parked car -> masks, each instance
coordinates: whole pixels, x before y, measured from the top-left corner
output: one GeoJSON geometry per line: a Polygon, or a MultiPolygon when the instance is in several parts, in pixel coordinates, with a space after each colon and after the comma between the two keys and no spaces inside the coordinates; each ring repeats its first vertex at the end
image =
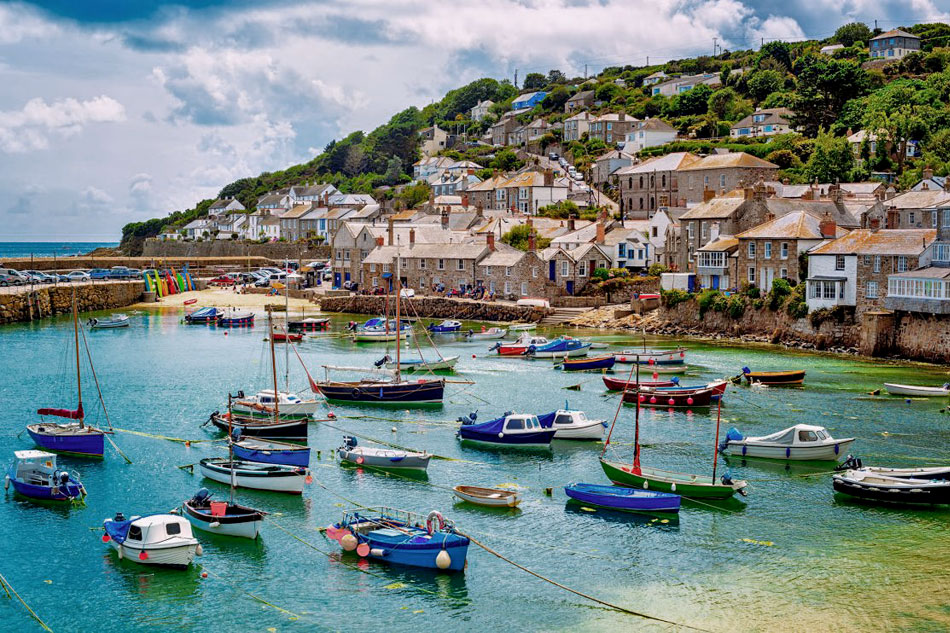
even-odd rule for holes
{"type": "Polygon", "coordinates": [[[70,281],[87,281],[91,279],[90,274],[85,271],[79,270],[75,270],[66,274],[65,277],[70,281]]]}
{"type": "Polygon", "coordinates": [[[89,271],[89,278],[95,280],[102,280],[109,279],[113,272],[109,269],[95,268],[89,271]]]}
{"type": "Polygon", "coordinates": [[[558,158],[558,162],[562,168],[566,168],[568,164],[567,160],[563,157],[558,158]]]}
{"type": "Polygon", "coordinates": [[[557,161],[559,157],[557,153],[553,152],[549,153],[548,158],[553,161],[557,161]]]}
{"type": "Polygon", "coordinates": [[[305,265],[305,267],[309,268],[314,271],[319,271],[327,266],[326,262],[318,261],[314,261],[305,265]]]}
{"type": "Polygon", "coordinates": [[[2,269],[0,272],[0,286],[18,286],[26,283],[25,279],[16,271],[12,269],[2,269]]]}
{"type": "Polygon", "coordinates": [[[333,271],[328,268],[324,270],[322,277],[324,281],[332,281],[333,277],[333,271]]]}
{"type": "Polygon", "coordinates": [[[209,285],[216,286],[229,286],[235,284],[235,279],[229,275],[221,275],[214,278],[209,281],[209,285]]]}
{"type": "Polygon", "coordinates": [[[128,267],[122,266],[115,266],[110,269],[109,278],[114,279],[128,279],[132,277],[132,271],[128,267]]]}
{"type": "Polygon", "coordinates": [[[34,283],[52,283],[57,280],[55,277],[38,270],[26,270],[21,273],[26,276],[28,280],[34,283]]]}

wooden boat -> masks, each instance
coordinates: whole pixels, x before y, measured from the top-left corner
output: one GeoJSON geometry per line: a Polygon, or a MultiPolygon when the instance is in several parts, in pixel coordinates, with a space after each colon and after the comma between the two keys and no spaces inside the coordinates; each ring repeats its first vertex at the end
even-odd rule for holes
{"type": "Polygon", "coordinates": [[[423,452],[415,452],[395,449],[357,446],[357,438],[351,436],[344,436],[344,443],[337,450],[337,454],[340,460],[344,462],[387,470],[410,470],[425,471],[431,458],[430,454],[423,452]]]}
{"type": "Polygon", "coordinates": [[[93,329],[110,329],[128,327],[130,324],[130,320],[128,316],[124,314],[114,314],[107,318],[90,318],[88,322],[89,326],[93,329]]]}
{"type": "Polygon", "coordinates": [[[704,387],[692,389],[685,389],[677,387],[667,388],[642,388],[638,390],[625,390],[622,396],[624,402],[639,402],[641,406],[670,407],[708,407],[712,404],[713,389],[709,387],[704,387]]]}
{"type": "Polygon", "coordinates": [[[191,563],[195,555],[201,555],[201,547],[193,535],[191,525],[185,518],[172,514],[156,514],[144,516],[135,516],[127,520],[119,512],[114,518],[105,520],[103,525],[105,529],[104,542],[109,542],[117,552],[120,559],[126,559],[140,564],[161,566],[184,569],[191,563]]]}
{"type": "Polygon", "coordinates": [[[601,465],[608,478],[616,485],[671,492],[690,498],[709,499],[729,499],[736,493],[743,490],[748,484],[744,481],[734,481],[724,476],[725,481],[719,484],[714,477],[673,472],[642,466],[636,468],[632,465],[611,461],[601,458],[601,465]]]}
{"type": "Polygon", "coordinates": [[[300,333],[296,333],[272,332],[271,336],[275,342],[299,342],[303,339],[303,335],[300,333]]]}
{"type": "Polygon", "coordinates": [[[950,479],[932,479],[892,477],[862,470],[850,470],[833,475],[832,479],[834,491],[865,500],[884,503],[913,504],[950,504],[950,479]]]}
{"type": "Polygon", "coordinates": [[[712,396],[711,398],[713,402],[718,401],[724,394],[728,385],[728,381],[724,380],[720,380],[702,385],[683,385],[677,384],[673,386],[665,386],[656,388],[657,392],[700,390],[707,389],[712,389],[712,396]]]}
{"type": "Polygon", "coordinates": [[[617,378],[605,375],[601,377],[608,390],[619,391],[630,389],[635,389],[639,386],[644,388],[649,387],[655,388],[664,387],[676,387],[679,382],[679,378],[675,377],[670,380],[646,381],[637,382],[623,378],[617,378]]]}
{"type": "Polygon", "coordinates": [[[571,337],[561,337],[542,345],[528,345],[524,355],[534,358],[567,358],[587,355],[590,347],[590,344],[571,337]]]}
{"type": "Polygon", "coordinates": [[[488,507],[517,507],[520,503],[522,499],[522,495],[519,491],[471,486],[459,485],[453,488],[456,497],[463,501],[477,505],[488,507]]]}
{"type": "Polygon", "coordinates": [[[188,305],[192,305],[196,303],[197,303],[197,298],[193,298],[187,300],[183,302],[183,305],[187,306],[188,305]]]}
{"type": "Polygon", "coordinates": [[[185,316],[185,322],[188,324],[203,324],[216,323],[219,317],[223,315],[223,311],[215,307],[203,307],[193,311],[185,316]]]}
{"type": "Polygon", "coordinates": [[[234,455],[238,460],[295,466],[308,467],[310,462],[310,448],[306,446],[292,443],[254,438],[242,438],[238,435],[232,442],[231,447],[234,455]]]}
{"type": "Polygon", "coordinates": [[[645,348],[641,350],[624,350],[614,354],[618,363],[627,364],[637,363],[643,365],[676,365],[685,363],[685,354],[686,348],[664,349],[649,349],[645,348]]]}
{"type": "Polygon", "coordinates": [[[206,488],[200,488],[192,498],[183,502],[181,509],[182,514],[195,528],[215,534],[253,539],[257,538],[266,513],[260,510],[239,505],[225,501],[212,501],[212,494],[206,488]]]}
{"type": "Polygon", "coordinates": [[[305,481],[309,476],[309,471],[302,467],[233,460],[226,458],[206,458],[199,461],[199,468],[202,475],[211,480],[226,484],[233,482],[238,487],[296,494],[301,494],[305,481]]]}
{"type": "Polygon", "coordinates": [[[217,325],[221,327],[230,327],[253,326],[254,318],[254,313],[249,311],[232,310],[218,316],[217,321],[217,325]]]}
{"type": "Polygon", "coordinates": [[[555,412],[553,427],[556,431],[554,439],[571,440],[601,440],[608,425],[604,420],[589,420],[584,411],[572,410],[565,408],[555,412]]]}
{"type": "Polygon", "coordinates": [[[470,340],[474,341],[483,340],[495,340],[504,338],[507,335],[508,331],[504,329],[496,327],[492,327],[478,332],[470,330],[466,333],[466,337],[470,340]]]}
{"type": "Polygon", "coordinates": [[[275,421],[274,417],[254,418],[232,414],[214,412],[210,418],[211,423],[220,430],[227,432],[231,429],[239,429],[242,436],[266,439],[289,440],[307,440],[307,418],[298,418],[285,420],[278,417],[275,421]]]}
{"type": "Polygon", "coordinates": [[[610,369],[614,366],[615,360],[613,356],[603,356],[590,358],[570,359],[566,359],[557,364],[563,371],[577,371],[606,370],[610,369]]]}
{"type": "MultiPolygon", "coordinates": [[[[274,418],[275,390],[263,390],[252,396],[245,396],[241,390],[232,405],[233,411],[240,416],[251,417],[274,418]]],[[[276,400],[280,419],[291,419],[308,418],[315,414],[321,403],[317,400],[313,399],[304,400],[294,394],[278,390],[276,400]]]]}
{"type": "Polygon", "coordinates": [[[315,332],[328,330],[330,326],[331,320],[329,317],[317,318],[310,317],[310,318],[287,322],[287,327],[290,332],[315,332]]]}
{"type": "Polygon", "coordinates": [[[430,324],[426,329],[431,333],[455,333],[461,330],[462,322],[455,320],[444,320],[440,323],[436,324],[430,324]]]}
{"type": "Polygon", "coordinates": [[[394,328],[390,330],[361,330],[354,333],[352,341],[357,342],[387,342],[396,341],[399,337],[408,338],[412,335],[412,329],[404,328],[399,332],[394,328]]]}
{"type": "Polygon", "coordinates": [[[12,485],[15,491],[22,496],[41,500],[68,501],[82,498],[87,494],[77,474],[58,469],[55,455],[47,452],[35,450],[14,451],[14,460],[7,471],[5,487],[12,485]]]}
{"type": "Polygon", "coordinates": [[[941,387],[937,387],[910,385],[893,383],[884,383],[885,388],[889,394],[894,395],[921,397],[941,397],[950,396],[950,382],[941,387]]]}
{"type": "Polygon", "coordinates": [[[457,432],[457,437],[462,441],[497,447],[536,448],[548,449],[556,431],[553,427],[555,412],[540,416],[529,414],[507,414],[503,417],[488,422],[463,424],[457,432]]]}
{"type": "Polygon", "coordinates": [[[745,437],[735,428],[730,429],[724,442],[720,444],[720,451],[728,455],[798,461],[836,461],[842,457],[853,442],[855,438],[833,439],[824,427],[799,424],[766,436],[745,437]]]}
{"type": "Polygon", "coordinates": [[[424,518],[413,513],[386,508],[362,509],[345,512],[342,521],[327,527],[326,533],[328,537],[339,542],[344,551],[355,551],[361,557],[367,557],[394,564],[448,571],[464,571],[469,539],[456,531],[453,523],[444,519],[440,513],[434,511],[424,518]]]}
{"type": "Polygon", "coordinates": [[[524,355],[530,346],[543,346],[550,342],[544,337],[534,336],[524,332],[517,340],[508,342],[499,342],[489,349],[489,351],[497,351],[500,356],[520,356],[524,355]]]}
{"type": "Polygon", "coordinates": [[[582,483],[572,483],[564,487],[565,493],[572,499],[582,503],[608,509],[622,511],[673,512],[678,512],[680,507],[681,499],[680,495],[662,491],[637,489],[633,488],[582,483]]]}
{"type": "MultiPolygon", "coordinates": [[[[399,365],[399,369],[403,371],[448,371],[453,370],[460,358],[457,354],[456,356],[442,357],[437,360],[433,359],[427,360],[423,358],[401,359],[399,365]]],[[[388,369],[395,369],[397,364],[390,359],[385,364],[388,369]]],[[[388,355],[383,358],[389,359],[388,355]]]]}
{"type": "Polygon", "coordinates": [[[877,467],[862,467],[862,470],[869,472],[876,475],[881,475],[899,478],[908,478],[934,480],[950,480],[950,467],[897,468],[877,467]]]}
{"type": "Polygon", "coordinates": [[[784,385],[799,385],[803,384],[806,370],[752,372],[748,367],[743,367],[742,371],[744,376],[749,384],[757,383],[765,385],[775,386],[784,385]]]}
{"type": "Polygon", "coordinates": [[[538,328],[536,323],[512,323],[508,325],[508,330],[512,332],[519,331],[534,331],[538,328]]]}

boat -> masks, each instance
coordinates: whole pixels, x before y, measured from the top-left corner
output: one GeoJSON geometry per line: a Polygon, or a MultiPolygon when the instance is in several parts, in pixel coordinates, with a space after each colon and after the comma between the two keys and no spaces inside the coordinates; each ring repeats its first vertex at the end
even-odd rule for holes
{"type": "Polygon", "coordinates": [[[518,506],[522,499],[522,495],[519,491],[463,485],[459,485],[452,488],[456,497],[463,501],[477,505],[488,507],[508,507],[513,508],[518,506]]]}
{"type": "Polygon", "coordinates": [[[433,511],[426,517],[412,513],[383,507],[379,508],[362,508],[346,512],[340,522],[327,527],[326,536],[339,542],[344,551],[355,551],[361,557],[367,557],[393,564],[447,571],[461,571],[465,568],[469,539],[457,531],[453,523],[443,518],[439,512],[433,511]]]}
{"type": "Polygon", "coordinates": [[[911,385],[892,383],[884,383],[885,388],[889,394],[894,395],[921,397],[941,397],[950,396],[950,383],[946,383],[942,387],[938,387],[911,385]]]}
{"type": "Polygon", "coordinates": [[[681,498],[679,494],[653,490],[647,490],[624,487],[582,483],[571,483],[563,488],[567,496],[576,501],[592,506],[621,511],[670,512],[678,512],[680,508],[681,498]]]}
{"type": "Polygon", "coordinates": [[[188,324],[203,324],[216,323],[219,317],[223,315],[223,311],[215,307],[203,307],[195,310],[185,316],[185,322],[188,324]]]}
{"type": "Polygon", "coordinates": [[[105,531],[102,540],[111,544],[118,553],[119,559],[127,559],[140,564],[162,566],[185,569],[193,560],[195,555],[202,555],[201,546],[193,536],[191,524],[185,518],[172,514],[157,514],[142,516],[134,516],[127,520],[118,512],[114,518],[104,520],[103,525],[105,531]]]}
{"type": "Polygon", "coordinates": [[[457,432],[457,436],[461,441],[494,446],[524,448],[549,448],[557,430],[553,428],[555,412],[539,416],[531,414],[516,414],[508,412],[501,418],[482,423],[463,423],[457,432]]]}
{"type": "Polygon", "coordinates": [[[601,377],[608,390],[617,391],[621,391],[629,389],[636,389],[638,386],[643,387],[651,387],[655,388],[664,387],[676,387],[679,383],[679,378],[674,376],[671,380],[643,381],[638,383],[631,380],[612,377],[605,375],[601,377]]]}
{"type": "Polygon", "coordinates": [[[412,326],[410,322],[400,319],[400,328],[395,327],[398,320],[379,317],[368,320],[361,325],[351,322],[347,329],[353,331],[353,341],[358,342],[388,342],[397,340],[398,335],[408,339],[412,334],[412,326]]]}
{"type": "Polygon", "coordinates": [[[547,338],[539,336],[534,336],[528,333],[522,333],[518,339],[514,341],[504,342],[497,342],[489,351],[497,351],[500,356],[523,356],[530,346],[543,346],[549,343],[547,338]]]}
{"type": "Polygon", "coordinates": [[[742,367],[742,374],[746,379],[749,384],[760,384],[772,386],[789,385],[799,385],[803,384],[806,370],[777,371],[765,371],[753,372],[747,367],[742,367]]]}
{"type": "Polygon", "coordinates": [[[574,371],[609,370],[614,366],[615,360],[613,356],[603,356],[590,358],[568,359],[559,362],[557,366],[566,371],[574,371]]]}
{"type": "Polygon", "coordinates": [[[430,324],[426,329],[431,333],[456,333],[460,331],[462,326],[462,322],[455,320],[444,320],[438,324],[430,324]]]}
{"type": "MultiPolygon", "coordinates": [[[[448,357],[441,357],[437,360],[432,359],[428,360],[423,358],[413,359],[400,359],[399,369],[403,371],[444,371],[453,370],[460,357],[457,355],[448,357]]],[[[385,366],[389,369],[396,369],[396,364],[388,355],[384,356],[385,366]]]]}
{"type": "Polygon", "coordinates": [[[745,437],[735,428],[730,429],[719,448],[724,454],[735,456],[800,461],[837,461],[844,455],[844,451],[854,442],[854,438],[834,439],[824,427],[804,424],[798,424],[767,436],[745,437]]]}
{"type": "Polygon", "coordinates": [[[724,394],[729,383],[725,380],[721,380],[701,385],[681,385],[677,383],[675,386],[665,386],[656,388],[655,391],[659,392],[682,391],[697,391],[707,389],[712,389],[711,400],[714,402],[718,401],[724,394]]]}
{"type": "Polygon", "coordinates": [[[343,444],[337,449],[337,455],[341,461],[358,465],[387,470],[410,470],[425,471],[431,458],[430,454],[423,452],[416,452],[397,449],[358,446],[356,437],[351,436],[344,436],[343,444]]]}
{"type": "Polygon", "coordinates": [[[223,327],[253,326],[255,313],[244,310],[232,310],[218,316],[217,321],[217,325],[223,327]]]}
{"type": "Polygon", "coordinates": [[[238,487],[296,494],[302,494],[304,484],[309,475],[308,469],[303,467],[235,460],[224,457],[220,458],[205,458],[199,461],[199,468],[202,475],[211,480],[226,484],[233,482],[238,487]]]}
{"type": "MultiPolygon", "coordinates": [[[[64,423],[43,422],[27,425],[28,433],[36,445],[44,450],[80,456],[100,458],[104,456],[105,431],[85,424],[81,383],[79,333],[78,313],[75,290],[72,297],[72,304],[75,354],[76,384],[78,405],[75,410],[55,408],[39,408],[36,413],[41,416],[51,416],[76,421],[64,423]]],[[[87,349],[87,356],[91,366],[92,360],[87,349]]],[[[101,392],[99,396],[102,403],[101,392]]]]}
{"type": "Polygon", "coordinates": [[[293,466],[308,467],[310,462],[310,450],[308,446],[272,440],[268,440],[252,437],[241,437],[239,431],[232,435],[231,447],[234,455],[238,460],[264,463],[288,465],[293,466]]]}
{"type": "Polygon", "coordinates": [[[677,387],[653,388],[643,387],[638,390],[625,390],[622,396],[623,401],[629,403],[639,401],[639,405],[662,407],[708,407],[712,403],[713,389],[709,387],[705,387],[686,389],[677,387]]]}
{"type": "Polygon", "coordinates": [[[507,330],[497,327],[493,327],[486,329],[483,328],[479,333],[470,329],[466,334],[466,338],[473,341],[484,340],[495,340],[504,338],[508,332],[507,330]]]}
{"type": "MultiPolygon", "coordinates": [[[[274,414],[275,390],[263,390],[252,396],[245,396],[241,390],[233,402],[233,409],[239,416],[272,418],[274,414]]],[[[304,400],[294,394],[279,390],[277,397],[278,414],[280,419],[291,419],[308,418],[314,415],[321,403],[317,400],[313,399],[304,400]]]]}
{"type": "Polygon", "coordinates": [[[565,408],[555,412],[553,427],[556,431],[554,439],[571,440],[601,440],[608,425],[605,420],[590,420],[583,411],[569,409],[566,404],[565,408]]]}
{"type": "Polygon", "coordinates": [[[331,320],[329,317],[317,318],[310,317],[310,318],[287,322],[287,327],[290,332],[311,332],[324,331],[329,329],[331,320]]]}
{"type": "Polygon", "coordinates": [[[185,300],[183,303],[184,306],[191,305],[195,305],[193,304],[197,303],[197,298],[193,298],[191,299],[185,300]]]}
{"type": "Polygon", "coordinates": [[[832,475],[833,488],[837,492],[864,500],[887,503],[910,504],[950,504],[950,480],[917,478],[893,477],[876,473],[865,469],[858,469],[832,475]]]}
{"type": "Polygon", "coordinates": [[[235,504],[233,500],[233,487],[231,501],[213,501],[211,492],[204,488],[200,488],[192,498],[183,502],[181,508],[181,513],[193,527],[214,534],[246,538],[253,540],[257,538],[266,513],[260,510],[235,504]]]}
{"type": "Polygon", "coordinates": [[[516,301],[516,305],[522,307],[551,308],[550,301],[549,299],[537,297],[522,297],[516,301]]]}
{"type": "Polygon", "coordinates": [[[209,421],[217,428],[228,433],[233,429],[239,429],[242,436],[264,439],[291,440],[307,441],[308,417],[288,419],[273,416],[263,417],[255,417],[243,416],[236,413],[220,413],[216,411],[210,415],[209,421]]]}
{"type": "Polygon", "coordinates": [[[124,314],[114,314],[107,318],[90,318],[88,321],[88,325],[93,329],[106,329],[128,327],[130,324],[130,318],[124,314]]]}
{"type": "Polygon", "coordinates": [[[571,337],[561,337],[542,345],[529,345],[524,355],[535,358],[565,358],[581,356],[586,356],[590,348],[590,344],[571,337]]]}
{"type": "Polygon", "coordinates": [[[537,327],[537,323],[512,323],[508,325],[508,330],[512,332],[519,331],[535,331],[537,327]]]}
{"type": "Polygon", "coordinates": [[[664,349],[644,349],[640,350],[625,350],[615,353],[616,362],[623,364],[630,364],[637,363],[643,365],[680,365],[685,363],[685,356],[686,348],[664,349]]]}
{"type": "Polygon", "coordinates": [[[87,494],[77,474],[62,470],[57,467],[56,455],[48,452],[36,450],[14,451],[14,460],[7,471],[5,487],[12,485],[15,491],[22,496],[40,500],[69,501],[83,498],[87,494]]]}
{"type": "Polygon", "coordinates": [[[280,332],[273,332],[271,336],[275,342],[300,342],[304,336],[300,333],[296,333],[288,332],[290,333],[280,332]]]}
{"type": "Polygon", "coordinates": [[[413,335],[411,329],[405,328],[401,328],[402,332],[397,332],[395,328],[388,330],[360,330],[355,333],[351,339],[355,342],[387,342],[396,341],[401,335],[404,339],[413,335]]]}

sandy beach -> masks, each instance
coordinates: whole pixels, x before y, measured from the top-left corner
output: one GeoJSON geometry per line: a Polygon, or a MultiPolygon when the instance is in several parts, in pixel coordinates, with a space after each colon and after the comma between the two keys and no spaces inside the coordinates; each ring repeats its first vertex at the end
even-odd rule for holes
{"type": "Polygon", "coordinates": [[[196,309],[200,307],[213,306],[221,308],[242,308],[254,311],[263,311],[267,305],[276,305],[283,309],[286,300],[291,314],[297,315],[304,311],[309,315],[318,313],[318,306],[308,300],[291,298],[285,299],[283,295],[248,294],[242,294],[229,288],[209,288],[201,291],[189,291],[174,295],[163,297],[156,302],[150,303],[139,302],[130,307],[137,309],[176,308],[196,309]],[[192,299],[197,299],[196,303],[187,306],[183,303],[192,299]]]}

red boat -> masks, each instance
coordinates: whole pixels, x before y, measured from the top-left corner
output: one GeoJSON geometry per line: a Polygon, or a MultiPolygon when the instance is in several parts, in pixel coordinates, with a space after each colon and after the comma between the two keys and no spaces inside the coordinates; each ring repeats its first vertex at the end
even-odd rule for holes
{"type": "Polygon", "coordinates": [[[531,345],[539,346],[548,344],[550,342],[545,337],[537,336],[533,336],[528,333],[524,333],[515,341],[500,341],[493,346],[489,351],[497,351],[500,356],[523,356],[531,345]]]}
{"type": "Polygon", "coordinates": [[[190,299],[183,302],[183,305],[192,305],[196,303],[197,302],[197,298],[192,298],[194,299],[190,299]]]}
{"type": "MultiPolygon", "coordinates": [[[[608,390],[619,391],[626,389],[636,389],[638,385],[635,379],[629,380],[611,377],[603,375],[603,381],[608,390]]],[[[672,381],[642,381],[638,384],[643,387],[675,387],[679,383],[672,381]]]]}
{"type": "MultiPolygon", "coordinates": [[[[681,389],[674,390],[667,388],[642,388],[639,394],[641,406],[670,407],[709,407],[713,398],[713,388],[709,387],[681,389]]],[[[636,403],[637,392],[625,391],[622,395],[624,402],[636,403]]]]}
{"type": "Polygon", "coordinates": [[[298,333],[293,333],[273,332],[272,337],[274,342],[298,342],[302,340],[303,335],[298,333]]]}

